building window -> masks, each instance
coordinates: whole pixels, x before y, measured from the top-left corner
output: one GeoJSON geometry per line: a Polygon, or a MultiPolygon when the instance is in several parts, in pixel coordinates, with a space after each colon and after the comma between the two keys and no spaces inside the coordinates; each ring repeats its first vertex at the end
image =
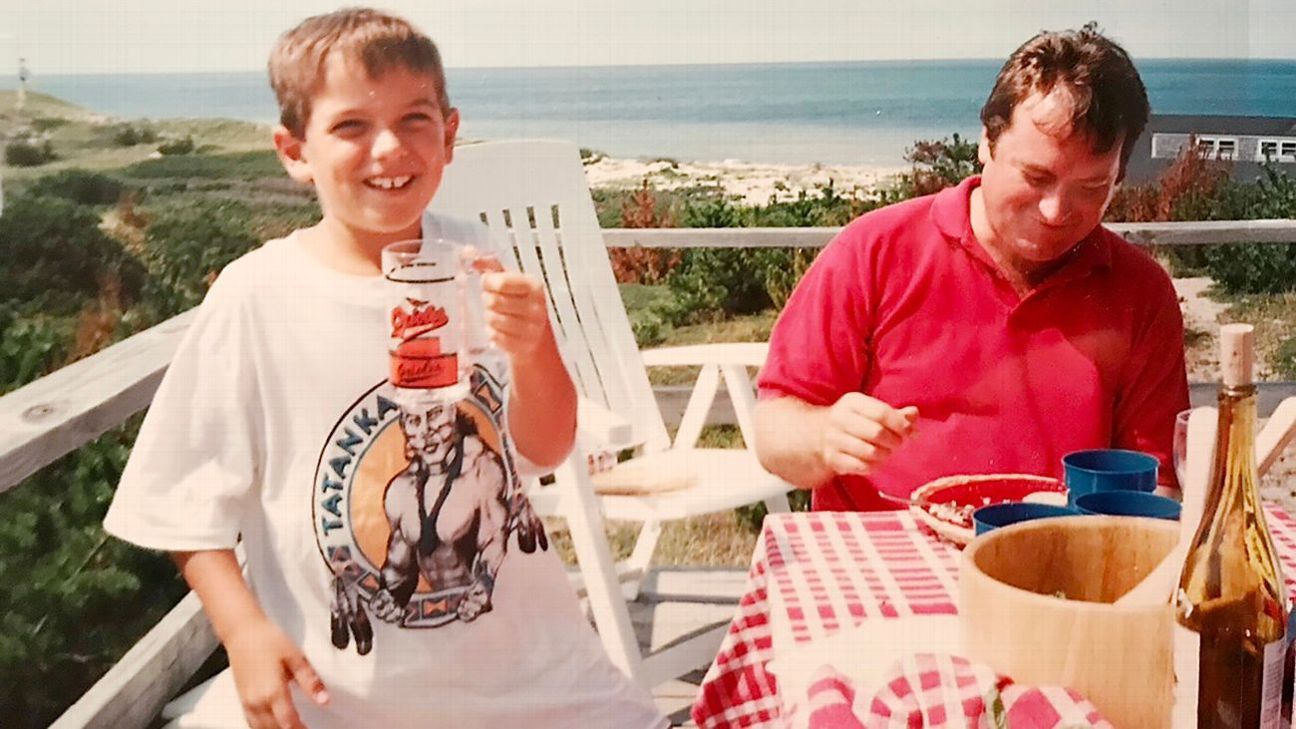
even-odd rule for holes
{"type": "Polygon", "coordinates": [[[1179,133],[1154,133],[1152,137],[1151,154],[1152,159],[1173,159],[1177,157],[1184,146],[1188,141],[1188,135],[1179,133]]]}
{"type": "Polygon", "coordinates": [[[1296,162],[1296,139],[1290,138],[1282,139],[1259,139],[1257,159],[1262,161],[1267,160],[1282,162],[1296,162]]]}
{"type": "Polygon", "coordinates": [[[1196,139],[1196,147],[1199,155],[1207,159],[1233,160],[1237,158],[1238,146],[1238,140],[1234,137],[1229,137],[1198,135],[1196,139]]]}

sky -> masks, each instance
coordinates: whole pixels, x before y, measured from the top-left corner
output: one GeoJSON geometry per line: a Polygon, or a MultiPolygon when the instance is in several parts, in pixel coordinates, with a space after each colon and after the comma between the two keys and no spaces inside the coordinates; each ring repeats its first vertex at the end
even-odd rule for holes
{"type": "MultiPolygon", "coordinates": [[[[1037,30],[1076,27],[1093,19],[1136,58],[1296,58],[1296,0],[850,0],[387,0],[380,5],[412,20],[436,40],[449,67],[573,66],[952,58],[1003,58],[1037,30]]],[[[186,0],[0,0],[0,74],[21,55],[35,74],[234,71],[260,70],[277,35],[303,18],[339,7],[339,3],[310,0],[208,0],[197,7],[186,0]]]]}

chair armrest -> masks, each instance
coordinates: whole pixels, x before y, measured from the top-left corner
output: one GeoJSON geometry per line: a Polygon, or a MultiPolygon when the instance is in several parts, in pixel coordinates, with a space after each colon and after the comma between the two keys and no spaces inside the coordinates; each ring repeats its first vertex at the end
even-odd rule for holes
{"type": "Polygon", "coordinates": [[[625,418],[594,401],[582,397],[578,399],[577,418],[577,430],[578,438],[587,448],[596,447],[606,450],[619,450],[637,445],[633,424],[625,418]]]}
{"type": "Polygon", "coordinates": [[[768,342],[734,342],[657,348],[642,350],[641,355],[645,366],[685,366],[714,365],[737,365],[759,367],[763,365],[768,349],[768,342]]]}

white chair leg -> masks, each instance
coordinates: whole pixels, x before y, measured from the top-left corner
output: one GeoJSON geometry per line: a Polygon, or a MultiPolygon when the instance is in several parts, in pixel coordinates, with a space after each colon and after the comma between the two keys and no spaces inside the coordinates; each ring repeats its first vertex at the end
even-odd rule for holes
{"type": "Polygon", "coordinates": [[[754,413],[756,401],[753,392],[753,387],[744,365],[725,365],[720,368],[744,442],[746,449],[754,448],[755,436],[754,413]]]}
{"type": "Polygon", "coordinates": [[[662,532],[662,524],[658,521],[644,522],[640,530],[633,550],[627,561],[627,568],[640,571],[638,577],[623,584],[623,593],[627,599],[632,601],[638,598],[644,579],[645,579],[662,532]]]}
{"type": "Polygon", "coordinates": [[[575,553],[583,575],[590,609],[601,640],[613,663],[635,681],[642,681],[642,657],[626,603],[622,595],[612,554],[602,529],[603,520],[590,483],[584,457],[578,450],[556,470],[558,483],[568,485],[571,508],[565,510],[575,553]]]}
{"type": "Polygon", "coordinates": [[[719,368],[715,365],[704,365],[701,370],[692,390],[673,443],[673,448],[690,448],[694,447],[705,425],[707,417],[712,407],[720,381],[719,368]]]}

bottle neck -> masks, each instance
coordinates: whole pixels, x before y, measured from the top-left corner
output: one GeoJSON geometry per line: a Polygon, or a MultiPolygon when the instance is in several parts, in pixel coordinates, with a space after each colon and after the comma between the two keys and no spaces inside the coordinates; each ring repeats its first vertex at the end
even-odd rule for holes
{"type": "Polygon", "coordinates": [[[1259,508],[1260,501],[1256,476],[1255,451],[1255,438],[1257,403],[1256,390],[1254,385],[1221,386],[1218,396],[1218,432],[1212,472],[1211,489],[1216,492],[1226,508],[1248,507],[1252,510],[1259,508]]]}

